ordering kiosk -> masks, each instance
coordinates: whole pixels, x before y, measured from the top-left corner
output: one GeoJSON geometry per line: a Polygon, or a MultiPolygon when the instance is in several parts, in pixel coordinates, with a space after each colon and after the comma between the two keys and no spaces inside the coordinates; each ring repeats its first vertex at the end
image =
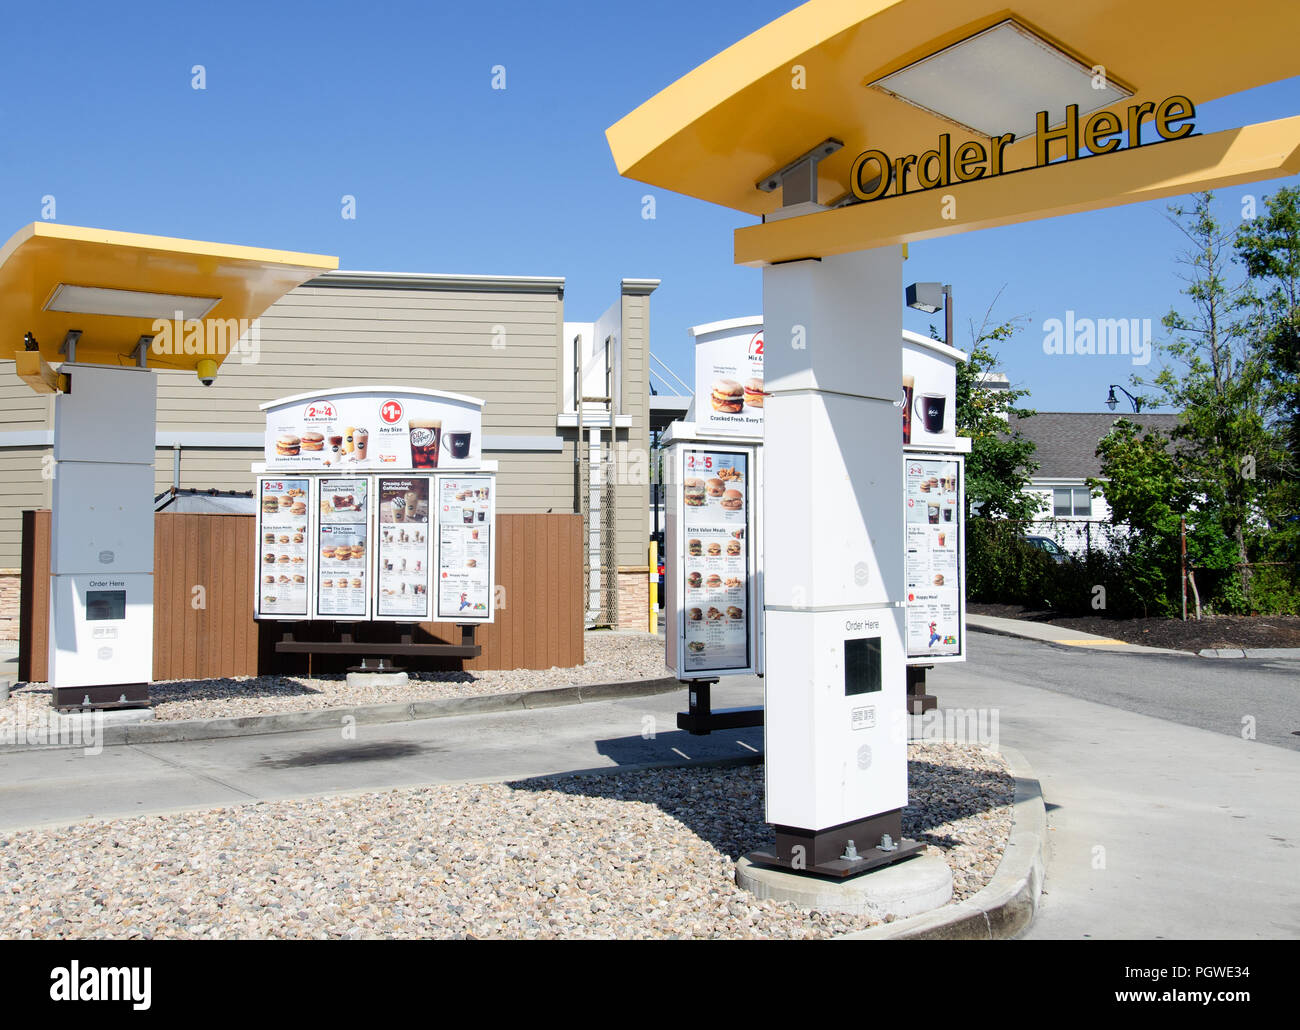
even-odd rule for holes
{"type": "Polygon", "coordinates": [[[148,704],[153,654],[153,513],[156,374],[148,369],[63,362],[59,372],[67,377],[67,391],[55,396],[48,671],[55,708],[113,708],[148,704]]]}
{"type": "Polygon", "coordinates": [[[339,640],[295,640],[288,626],[277,651],[361,655],[363,663],[353,671],[392,671],[392,666],[367,666],[365,656],[474,656],[473,626],[495,621],[496,463],[482,460],[482,400],[445,391],[381,386],[337,389],[282,398],[262,405],[266,416],[265,461],[257,478],[258,516],[256,619],[277,623],[345,623],[339,640]],[[464,638],[460,645],[415,642],[413,626],[430,621],[460,624],[464,638]],[[399,642],[353,640],[350,623],[403,622],[408,626],[399,642]]]}
{"type": "Polygon", "coordinates": [[[921,714],[936,707],[938,699],[926,692],[926,670],[934,665],[966,661],[965,540],[965,455],[970,452],[971,439],[956,436],[956,366],[969,355],[941,342],[903,330],[903,461],[905,636],[907,660],[907,705],[911,714],[921,714]]]}
{"type": "MultiPolygon", "coordinates": [[[[767,818],[776,831],[776,848],[749,856],[755,861],[841,878],[916,854],[922,845],[902,839],[900,813],[907,800],[905,713],[936,703],[924,693],[924,670],[936,662],[964,661],[963,456],[970,444],[955,434],[955,368],[965,353],[904,330],[889,369],[883,354],[877,367],[800,367],[801,359],[764,353],[762,319],[750,317],[696,327],[696,379],[692,421],[672,423],[665,435],[664,475],[669,487],[666,575],[666,662],[688,686],[689,711],[678,714],[678,726],[693,733],[765,725],[767,818]],[[765,708],[712,711],[709,690],[721,676],[764,675],[765,708]],[[841,378],[862,394],[812,388],[841,378]],[[837,440],[832,414],[861,432],[837,440]],[[786,420],[776,434],[766,415],[774,403],[786,420]],[[904,484],[904,510],[895,509],[899,479],[904,484]]],[[[833,272],[838,277],[872,279],[860,256],[833,272]]],[[[810,284],[794,279],[796,293],[810,284]]]]}
{"type": "Polygon", "coordinates": [[[53,396],[53,463],[44,470],[51,483],[50,599],[47,674],[56,710],[147,706],[153,666],[153,567],[157,370],[194,374],[203,386],[211,386],[229,354],[245,352],[260,314],[289,290],[338,264],[330,257],[38,222],[17,231],[0,249],[0,334],[23,347],[13,352],[15,374],[36,393],[53,396]]]}

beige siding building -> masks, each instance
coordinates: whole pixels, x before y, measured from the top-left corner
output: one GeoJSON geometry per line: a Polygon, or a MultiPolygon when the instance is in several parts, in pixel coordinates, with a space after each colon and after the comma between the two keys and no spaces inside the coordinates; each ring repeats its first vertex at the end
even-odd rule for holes
{"type": "MultiPolygon", "coordinates": [[[[392,384],[453,391],[484,399],[484,457],[499,462],[498,511],[509,513],[581,511],[582,466],[590,457],[592,423],[604,424],[596,447],[648,452],[649,300],[658,280],[623,280],[618,299],[598,324],[612,341],[620,380],[612,413],[598,418],[584,411],[584,440],[578,453],[577,413],[573,405],[573,346],[566,347],[562,277],[463,276],[339,271],[326,274],[294,290],[271,307],[223,364],[214,385],[204,388],[192,374],[158,373],[156,485],[159,495],[170,488],[251,491],[253,464],[262,461],[264,417],[258,406],[277,397],[327,388],[392,384]]],[[[11,361],[0,362],[0,627],[0,636],[15,638],[22,510],[50,505],[49,461],[52,445],[52,402],[18,380],[11,361]]],[[[616,583],[617,596],[588,605],[595,621],[612,606],[625,628],[648,628],[647,521],[649,490],[643,477],[616,476],[613,488],[615,549],[602,558],[611,575],[593,582],[616,583]]]]}

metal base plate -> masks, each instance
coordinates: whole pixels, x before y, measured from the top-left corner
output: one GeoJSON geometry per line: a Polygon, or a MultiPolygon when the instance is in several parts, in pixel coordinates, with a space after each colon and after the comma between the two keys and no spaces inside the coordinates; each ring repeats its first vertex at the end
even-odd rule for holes
{"type": "Polygon", "coordinates": [[[149,682],[73,687],[54,687],[52,693],[52,703],[54,708],[60,711],[69,711],[148,707],[150,703],[149,682]]]}
{"type": "Polygon", "coordinates": [[[773,852],[763,851],[752,852],[746,856],[749,861],[790,871],[838,879],[845,879],[908,859],[924,851],[927,844],[910,839],[898,841],[894,850],[884,851],[877,847],[859,851],[859,858],[855,860],[836,859],[819,863],[805,868],[795,868],[790,860],[779,857],[773,852]]]}

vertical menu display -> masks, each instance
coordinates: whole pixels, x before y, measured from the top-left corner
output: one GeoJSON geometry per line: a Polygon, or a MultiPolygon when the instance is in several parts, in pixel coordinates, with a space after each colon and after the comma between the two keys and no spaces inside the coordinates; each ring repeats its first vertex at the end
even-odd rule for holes
{"type": "Polygon", "coordinates": [[[907,603],[906,636],[908,657],[956,656],[962,653],[961,629],[962,599],[960,533],[962,514],[960,484],[960,461],[905,455],[905,582],[907,603]]]}
{"type": "Polygon", "coordinates": [[[256,614],[260,617],[283,618],[304,617],[308,615],[308,588],[310,543],[309,536],[309,478],[258,477],[259,500],[257,528],[259,544],[259,579],[256,614]]]}
{"type": "Polygon", "coordinates": [[[366,619],[369,611],[368,567],[369,480],[365,477],[319,478],[317,541],[317,585],[315,613],[318,617],[366,619]]]}
{"type": "Polygon", "coordinates": [[[682,666],[687,671],[742,669],[751,665],[749,593],[749,543],[750,515],[748,455],[704,449],[688,449],[683,452],[682,568],[684,641],[682,666]]]}
{"type": "Polygon", "coordinates": [[[431,477],[417,476],[378,477],[376,497],[378,516],[378,537],[376,543],[374,618],[397,619],[404,621],[425,621],[431,616],[429,592],[431,541],[431,477]]]}
{"type": "Polygon", "coordinates": [[[493,477],[488,475],[439,477],[437,481],[437,498],[439,545],[438,556],[438,617],[455,621],[491,620],[493,611],[491,546],[494,523],[493,477]]]}

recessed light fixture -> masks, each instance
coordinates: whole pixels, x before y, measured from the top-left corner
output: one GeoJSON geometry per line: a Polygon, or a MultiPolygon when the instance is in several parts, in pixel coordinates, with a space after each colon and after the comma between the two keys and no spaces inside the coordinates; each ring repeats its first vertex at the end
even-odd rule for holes
{"type": "Polygon", "coordinates": [[[95,287],[60,284],[45,305],[45,310],[69,313],[155,319],[174,319],[179,311],[182,320],[201,319],[219,302],[220,298],[199,297],[95,287]]]}
{"type": "Polygon", "coordinates": [[[1013,131],[1018,139],[1035,134],[1037,112],[1046,110],[1052,127],[1063,122],[1067,105],[1076,104],[1083,116],[1133,95],[1106,77],[1100,88],[1094,88],[1094,70],[1013,20],[1007,20],[869,84],[904,101],[989,138],[1013,131]]]}

